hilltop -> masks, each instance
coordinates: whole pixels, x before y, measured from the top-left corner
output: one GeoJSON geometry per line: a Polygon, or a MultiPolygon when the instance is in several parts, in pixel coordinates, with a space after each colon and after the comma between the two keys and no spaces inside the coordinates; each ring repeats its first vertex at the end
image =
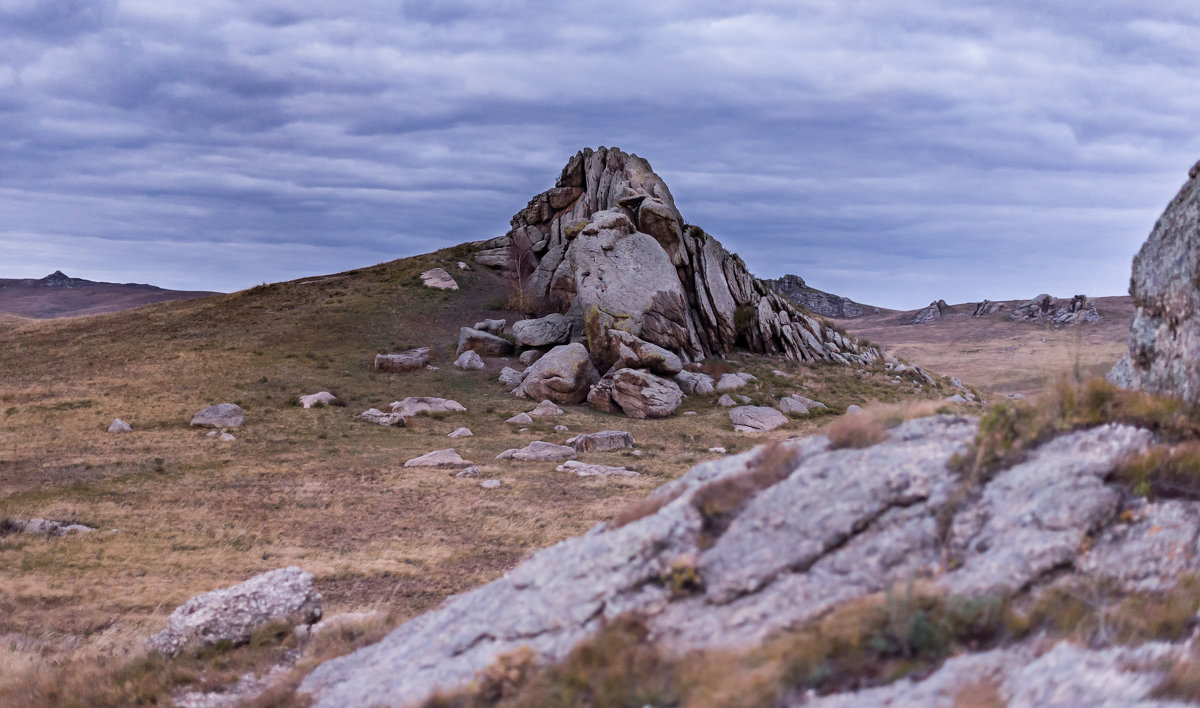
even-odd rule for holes
{"type": "Polygon", "coordinates": [[[0,279],[0,325],[5,323],[4,314],[37,319],[81,316],[122,311],[156,303],[207,297],[218,293],[206,291],[179,291],[160,288],[152,285],[132,283],[118,284],[70,277],[58,270],[42,279],[0,279]]]}

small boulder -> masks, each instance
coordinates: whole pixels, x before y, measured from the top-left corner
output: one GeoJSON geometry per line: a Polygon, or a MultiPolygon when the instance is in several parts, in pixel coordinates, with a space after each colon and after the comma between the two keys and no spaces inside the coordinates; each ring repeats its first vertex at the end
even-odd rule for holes
{"type": "Polygon", "coordinates": [[[684,393],[690,395],[703,395],[715,392],[714,380],[711,376],[702,373],[686,371],[682,371],[675,375],[674,379],[684,393]]]}
{"type": "Polygon", "coordinates": [[[483,369],[487,366],[478,353],[473,350],[466,350],[452,364],[460,369],[469,370],[479,370],[483,369]]]}
{"type": "Polygon", "coordinates": [[[771,407],[759,406],[741,406],[730,410],[729,415],[735,431],[746,433],[765,432],[779,427],[787,423],[787,418],[779,411],[771,407]]]}
{"type": "Polygon", "coordinates": [[[473,328],[488,333],[498,335],[503,332],[507,322],[505,319],[486,319],[476,323],[473,328]]]}
{"type": "Polygon", "coordinates": [[[170,657],[187,648],[207,646],[223,640],[238,644],[248,641],[253,630],[273,622],[285,622],[292,625],[313,624],[320,619],[322,612],[322,598],[313,585],[313,575],[293,566],[264,573],[238,585],[197,595],[176,609],[169,618],[167,628],[150,639],[150,647],[170,657]]]}
{"type": "Polygon", "coordinates": [[[823,409],[827,409],[827,405],[799,395],[791,395],[780,399],[780,410],[786,414],[807,415],[814,410],[823,409]]]}
{"type": "Polygon", "coordinates": [[[478,476],[480,473],[480,467],[473,465],[454,474],[454,478],[466,478],[478,476]]]}
{"type": "Polygon", "coordinates": [[[634,437],[629,432],[616,430],[606,430],[594,433],[577,435],[568,442],[579,452],[602,452],[621,449],[633,448],[635,444],[634,437]]]}
{"type": "Polygon", "coordinates": [[[223,429],[218,436],[218,440],[222,442],[232,442],[236,440],[236,437],[223,429]]]}
{"type": "Polygon", "coordinates": [[[575,460],[570,460],[558,466],[555,471],[564,472],[572,472],[581,477],[596,476],[636,476],[640,473],[624,467],[585,463],[575,460]]]}
{"type": "Polygon", "coordinates": [[[613,406],[620,409],[627,416],[634,419],[661,418],[668,416],[676,410],[682,401],[683,393],[674,381],[657,376],[647,371],[625,368],[610,373],[589,393],[588,402],[601,410],[612,411],[613,406]]]}
{"type": "Polygon", "coordinates": [[[12,531],[29,534],[56,537],[61,537],[73,533],[89,533],[95,531],[95,528],[83,524],[58,521],[40,518],[20,520],[9,520],[9,527],[12,531]]]}
{"type": "Polygon", "coordinates": [[[421,273],[420,277],[423,284],[427,287],[438,289],[453,290],[459,290],[458,284],[448,272],[441,267],[437,267],[421,273]]]}
{"type": "Polygon", "coordinates": [[[520,386],[526,375],[526,371],[518,371],[510,367],[505,366],[500,372],[499,377],[499,381],[507,387],[515,387],[520,386]]]}
{"type": "Polygon", "coordinates": [[[570,339],[573,319],[565,315],[555,313],[540,318],[521,320],[514,323],[513,328],[513,334],[518,344],[527,347],[542,347],[566,343],[570,339]]]}
{"type": "Polygon", "coordinates": [[[727,449],[723,447],[718,446],[708,448],[708,452],[716,454],[727,454],[727,449]]]}
{"type": "Polygon", "coordinates": [[[461,271],[471,271],[472,269],[468,264],[462,261],[457,261],[457,268],[461,271]]]}
{"type": "Polygon", "coordinates": [[[513,350],[513,344],[507,340],[485,331],[467,327],[461,327],[456,353],[459,357],[464,351],[473,350],[482,356],[504,356],[510,354],[513,350]]]}
{"type": "Polygon", "coordinates": [[[559,424],[561,425],[556,425],[554,429],[557,432],[566,432],[569,430],[568,426],[559,424]]]}
{"type": "Polygon", "coordinates": [[[519,355],[518,359],[523,366],[530,366],[542,356],[542,352],[537,349],[529,349],[524,351],[519,355]]]}
{"type": "Polygon", "coordinates": [[[307,409],[319,406],[327,406],[335,404],[338,399],[332,394],[326,391],[322,391],[314,394],[300,396],[299,401],[303,408],[307,409]]]}
{"type": "Polygon", "coordinates": [[[527,413],[522,412],[506,420],[507,423],[524,424],[530,424],[534,422],[532,417],[527,413]]]}
{"type": "Polygon", "coordinates": [[[109,427],[107,428],[107,432],[115,434],[129,433],[132,432],[132,427],[126,422],[119,418],[113,420],[109,427]]]}
{"type": "Polygon", "coordinates": [[[528,413],[532,417],[552,416],[563,415],[563,410],[549,400],[543,400],[540,404],[528,413]]]}
{"type": "Polygon", "coordinates": [[[741,388],[748,384],[753,378],[746,374],[734,373],[729,373],[722,375],[715,386],[715,390],[719,392],[727,392],[741,388]]]}
{"type": "Polygon", "coordinates": [[[479,487],[485,489],[495,489],[500,488],[502,484],[501,480],[497,479],[487,479],[479,482],[479,487]]]}
{"type": "Polygon", "coordinates": [[[200,425],[215,428],[241,427],[244,422],[244,413],[238,405],[231,403],[223,403],[204,408],[195,414],[191,421],[192,426],[200,425]]]}
{"type": "Polygon", "coordinates": [[[407,461],[402,465],[406,468],[428,467],[439,468],[459,468],[469,466],[474,463],[459,456],[454,448],[433,451],[407,461]]]}
{"type": "Polygon", "coordinates": [[[737,404],[732,397],[727,394],[723,394],[717,401],[717,405],[724,407],[728,407],[730,408],[736,406],[737,404]]]}
{"type": "Polygon", "coordinates": [[[496,459],[511,459],[519,461],[539,462],[550,461],[556,462],[575,458],[576,450],[571,447],[540,441],[534,441],[524,448],[507,450],[499,454],[496,459]]]}
{"type": "Polygon", "coordinates": [[[384,426],[405,427],[406,424],[403,416],[398,413],[385,413],[375,408],[371,408],[356,416],[357,417],[384,426]]]}
{"type": "Polygon", "coordinates": [[[378,371],[397,373],[410,372],[424,367],[429,364],[430,348],[426,347],[419,348],[391,354],[377,354],[374,360],[374,369],[378,371]]]}
{"type": "Polygon", "coordinates": [[[967,403],[968,401],[966,398],[959,394],[955,394],[942,399],[946,402],[951,403],[967,403]]]}
{"type": "Polygon", "coordinates": [[[409,418],[424,414],[455,412],[459,413],[468,411],[463,405],[453,400],[434,397],[409,397],[391,404],[392,413],[397,414],[404,418],[409,418]]]}
{"type": "Polygon", "coordinates": [[[452,439],[456,439],[473,436],[472,431],[468,428],[464,427],[460,427],[448,434],[447,437],[452,439]]]}
{"type": "Polygon", "coordinates": [[[610,351],[610,356],[613,362],[611,369],[631,368],[638,369],[649,369],[652,373],[664,376],[673,376],[682,372],[682,362],[676,354],[660,346],[643,340],[627,332],[617,329],[608,329],[607,334],[610,351]]]}
{"type": "Polygon", "coordinates": [[[525,377],[518,390],[523,395],[534,400],[549,400],[559,403],[581,403],[587,396],[591,386],[599,377],[583,344],[577,342],[554,347],[526,370],[525,377]]]}
{"type": "Polygon", "coordinates": [[[859,405],[851,404],[846,409],[846,415],[856,415],[862,413],[862,409],[859,405]]]}

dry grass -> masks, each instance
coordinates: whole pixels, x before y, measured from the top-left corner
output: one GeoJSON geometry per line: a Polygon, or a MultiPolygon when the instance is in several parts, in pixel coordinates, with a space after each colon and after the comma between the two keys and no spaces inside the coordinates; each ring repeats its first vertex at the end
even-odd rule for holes
{"type": "Polygon", "coordinates": [[[829,438],[831,450],[851,448],[858,449],[868,447],[883,441],[887,434],[882,424],[861,414],[847,416],[838,419],[821,430],[822,434],[829,438]]]}
{"type": "Polygon", "coordinates": [[[702,525],[698,545],[702,548],[710,547],[721,536],[747,503],[763,490],[785,479],[796,469],[798,452],[794,446],[777,442],[766,446],[737,474],[728,475],[699,489],[692,498],[691,503],[701,513],[702,525]]]}

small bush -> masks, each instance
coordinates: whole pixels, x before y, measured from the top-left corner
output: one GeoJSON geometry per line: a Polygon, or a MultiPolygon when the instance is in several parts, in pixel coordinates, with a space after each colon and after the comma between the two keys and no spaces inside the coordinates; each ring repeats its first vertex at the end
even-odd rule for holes
{"type": "Polygon", "coordinates": [[[1173,445],[1156,445],[1143,453],[1123,462],[1114,473],[1114,478],[1129,484],[1136,495],[1143,496],[1195,499],[1200,499],[1200,443],[1189,441],[1173,445]]]}
{"type": "Polygon", "coordinates": [[[857,449],[869,447],[883,441],[887,435],[884,425],[864,414],[843,416],[821,429],[821,433],[829,438],[831,449],[839,449],[852,448],[857,449]]]}

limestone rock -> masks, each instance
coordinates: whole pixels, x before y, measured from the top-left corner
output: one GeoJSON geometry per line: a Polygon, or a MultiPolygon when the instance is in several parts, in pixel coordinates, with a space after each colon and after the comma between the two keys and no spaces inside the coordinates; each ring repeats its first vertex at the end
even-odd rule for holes
{"type": "Polygon", "coordinates": [[[1110,379],[1123,386],[1180,398],[1193,406],[1200,404],[1200,254],[1200,172],[1193,166],[1188,180],[1160,217],[1148,238],[1134,258],[1130,288],[1135,309],[1128,339],[1129,353],[1113,370],[1110,379]]]}
{"type": "Polygon", "coordinates": [[[480,370],[486,368],[486,364],[475,350],[466,350],[453,363],[454,366],[466,370],[480,370]]]}
{"type": "Polygon", "coordinates": [[[376,355],[374,362],[374,369],[379,371],[399,373],[411,371],[423,368],[429,363],[430,350],[427,346],[398,353],[376,355]]]}
{"type": "Polygon", "coordinates": [[[195,414],[190,424],[194,426],[198,425],[216,428],[222,428],[241,427],[244,422],[244,413],[238,405],[231,403],[223,403],[204,408],[195,414]]]}
{"type": "Polygon", "coordinates": [[[730,419],[733,424],[734,430],[738,432],[748,433],[769,431],[787,423],[787,418],[780,411],[770,407],[760,406],[742,406],[733,408],[729,411],[730,419]]]}
{"type": "Polygon", "coordinates": [[[409,397],[391,404],[392,413],[399,415],[404,418],[410,418],[420,415],[427,415],[437,413],[460,413],[468,411],[462,404],[453,400],[435,397],[409,397]]]}
{"type": "Polygon", "coordinates": [[[621,449],[633,448],[635,444],[634,437],[629,432],[616,430],[606,430],[594,433],[577,435],[567,442],[580,452],[603,452],[621,449]]]}
{"type": "Polygon", "coordinates": [[[587,397],[590,386],[597,381],[598,377],[587,350],[580,342],[554,347],[528,368],[519,389],[522,394],[534,400],[550,400],[558,403],[579,404],[587,397]]]}
{"type": "Polygon", "coordinates": [[[576,450],[571,447],[540,441],[534,441],[524,448],[506,450],[498,455],[496,459],[511,459],[519,461],[539,462],[546,461],[561,461],[575,458],[576,450]]]}
{"type": "Polygon", "coordinates": [[[570,460],[558,466],[556,470],[560,472],[571,472],[581,477],[598,476],[638,476],[638,472],[623,467],[586,463],[574,460],[570,460]]]}
{"type": "Polygon", "coordinates": [[[503,333],[507,323],[506,319],[485,319],[474,324],[473,329],[492,334],[499,335],[503,333]]]}
{"type": "Polygon", "coordinates": [[[937,300],[925,308],[917,312],[910,321],[911,324],[924,324],[941,319],[950,308],[944,300],[937,300]]]}
{"type": "Polygon", "coordinates": [[[541,403],[528,413],[532,417],[552,416],[563,415],[565,412],[551,401],[544,399],[541,403]]]}
{"type": "Polygon", "coordinates": [[[674,379],[684,393],[688,395],[706,395],[715,391],[714,381],[712,377],[706,374],[688,371],[682,371],[675,375],[674,379]]]}
{"type": "Polygon", "coordinates": [[[682,362],[678,356],[664,348],[641,339],[621,330],[613,329],[606,332],[610,350],[611,369],[625,368],[646,369],[659,376],[674,376],[682,372],[682,362]]]}
{"type": "Polygon", "coordinates": [[[459,290],[458,284],[448,272],[442,268],[438,267],[423,272],[420,276],[423,284],[428,287],[438,289],[459,290]]]}
{"type": "Polygon", "coordinates": [[[526,376],[527,371],[518,371],[510,367],[505,366],[501,371],[499,375],[499,381],[507,387],[516,387],[520,385],[526,376]]]}
{"type": "Polygon", "coordinates": [[[674,381],[660,377],[643,370],[624,368],[609,373],[589,393],[587,401],[598,409],[609,412],[620,409],[627,417],[638,419],[667,417],[677,409],[683,398],[682,392],[674,381]]]}
{"type": "Polygon", "coordinates": [[[441,450],[436,450],[406,461],[403,466],[407,468],[429,467],[438,468],[460,468],[469,466],[474,463],[459,456],[454,448],[441,450]]]}
{"type": "Polygon", "coordinates": [[[334,405],[338,400],[333,394],[327,391],[321,391],[314,394],[300,396],[299,401],[303,408],[307,409],[319,406],[327,406],[334,405]]]}
{"type": "Polygon", "coordinates": [[[197,595],[176,609],[169,618],[167,628],[150,639],[150,647],[167,655],[174,655],[187,648],[204,646],[225,640],[238,644],[247,641],[254,630],[269,623],[281,621],[296,625],[316,623],[322,614],[322,598],[313,586],[313,576],[297,567],[292,566],[264,573],[238,585],[197,595]]]}
{"type": "Polygon", "coordinates": [[[573,319],[565,315],[554,313],[537,319],[528,319],[515,322],[513,326],[513,334],[518,345],[526,347],[540,347],[564,344],[570,339],[573,319]]]}
{"type": "Polygon", "coordinates": [[[469,428],[463,427],[459,427],[446,436],[452,439],[456,439],[473,436],[473,432],[469,428]]]}
{"type": "Polygon", "coordinates": [[[459,356],[469,350],[473,350],[482,356],[504,356],[513,352],[513,344],[507,340],[493,334],[472,328],[461,327],[455,356],[459,356]]]}
{"type": "Polygon", "coordinates": [[[107,432],[115,434],[129,433],[132,432],[132,427],[126,422],[119,418],[113,420],[109,427],[107,428],[107,432]]]}

